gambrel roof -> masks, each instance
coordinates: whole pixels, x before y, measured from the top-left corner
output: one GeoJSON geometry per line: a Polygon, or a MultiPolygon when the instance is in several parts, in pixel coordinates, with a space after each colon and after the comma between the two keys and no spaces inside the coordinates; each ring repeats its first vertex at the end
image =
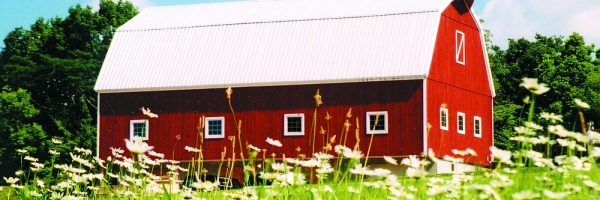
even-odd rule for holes
{"type": "Polygon", "coordinates": [[[255,86],[348,82],[386,80],[419,79],[427,77],[434,49],[441,14],[453,0],[420,0],[416,1],[394,0],[272,0],[264,1],[239,2],[147,8],[116,31],[95,86],[97,92],[147,91],[255,86]]]}

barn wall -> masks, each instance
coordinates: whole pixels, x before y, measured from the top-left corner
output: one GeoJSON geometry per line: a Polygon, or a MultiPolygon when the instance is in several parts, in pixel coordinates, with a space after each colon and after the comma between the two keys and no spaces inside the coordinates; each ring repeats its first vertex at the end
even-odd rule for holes
{"type": "Polygon", "coordinates": [[[428,136],[428,146],[439,156],[449,155],[453,156],[451,149],[463,150],[467,148],[473,149],[480,155],[468,159],[468,161],[488,166],[487,157],[490,153],[489,148],[493,143],[492,95],[487,74],[483,47],[481,43],[479,31],[470,13],[465,6],[455,1],[442,13],[430,74],[427,80],[427,120],[432,126],[428,136]],[[466,57],[464,65],[457,63],[455,57],[455,35],[457,30],[465,33],[465,53],[466,57]],[[443,105],[447,107],[449,112],[449,131],[440,130],[440,109],[443,105]],[[465,134],[458,134],[457,129],[457,112],[465,112],[466,124],[465,134]],[[474,138],[474,115],[482,118],[482,138],[474,138]]]}
{"type": "MultiPolygon", "coordinates": [[[[355,126],[355,117],[359,117],[360,129],[360,148],[365,153],[370,139],[365,133],[365,115],[367,111],[388,111],[390,131],[387,135],[375,135],[371,152],[371,156],[419,154],[422,148],[423,113],[422,104],[423,91],[421,79],[408,81],[393,81],[312,85],[257,87],[234,88],[232,103],[237,119],[242,121],[242,140],[258,147],[268,149],[268,155],[274,152],[280,157],[284,154],[288,157],[296,157],[298,153],[295,149],[300,146],[302,154],[310,155],[310,128],[314,113],[314,101],[313,96],[319,88],[324,104],[317,110],[317,126],[327,128],[327,123],[324,118],[327,111],[333,118],[329,121],[330,135],[337,135],[337,143],[340,143],[340,135],[348,108],[352,108],[351,130],[347,137],[346,146],[353,147],[356,141],[354,134],[355,126]],[[307,133],[303,136],[283,136],[283,115],[289,113],[304,113],[307,133]],[[268,137],[279,140],[283,143],[283,148],[272,148],[264,141],[268,137]]],[[[231,142],[226,138],[236,134],[233,116],[230,112],[224,89],[215,89],[124,93],[100,93],[100,156],[104,158],[110,154],[109,147],[120,147],[125,150],[123,139],[129,137],[129,120],[145,118],[139,109],[143,105],[159,115],[159,119],[150,119],[150,133],[148,142],[158,152],[165,153],[168,159],[174,157],[179,160],[188,160],[193,155],[184,150],[184,146],[195,146],[197,139],[197,128],[200,117],[225,116],[225,139],[205,139],[203,147],[205,159],[219,159],[224,147],[228,148],[227,153],[231,153],[231,142]],[[176,142],[176,135],[180,135],[181,139],[176,142]]],[[[323,143],[323,137],[317,133],[316,150],[320,150],[323,143]]],[[[239,152],[238,145],[235,152],[239,152]]]]}

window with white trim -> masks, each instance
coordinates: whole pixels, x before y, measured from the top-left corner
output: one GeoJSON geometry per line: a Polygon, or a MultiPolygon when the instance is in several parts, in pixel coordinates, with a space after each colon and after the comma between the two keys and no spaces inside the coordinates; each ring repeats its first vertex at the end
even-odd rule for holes
{"type": "Polygon", "coordinates": [[[474,119],[474,136],[480,138],[482,137],[482,129],[481,118],[477,116],[475,116],[474,119]]]}
{"type": "Polygon", "coordinates": [[[388,132],[388,115],[387,111],[373,111],[371,112],[367,112],[366,115],[366,123],[364,123],[368,125],[366,132],[368,134],[387,134],[388,132]]]}
{"type": "Polygon", "coordinates": [[[132,140],[136,137],[142,138],[144,140],[148,140],[149,138],[149,121],[144,119],[139,119],[141,120],[130,120],[130,140],[132,140]]]}
{"type": "Polygon", "coordinates": [[[461,134],[465,134],[465,114],[461,112],[457,112],[457,132],[461,134]]]}
{"type": "Polygon", "coordinates": [[[448,119],[448,109],[443,107],[441,107],[440,110],[440,129],[445,130],[449,130],[448,119]]]}
{"type": "Polygon", "coordinates": [[[305,134],[304,119],[304,114],[300,113],[296,113],[294,114],[285,114],[284,117],[284,136],[301,136],[305,134]]]}
{"type": "Polygon", "coordinates": [[[205,138],[210,139],[220,138],[224,138],[224,117],[205,117],[205,127],[204,132],[205,138]]]}
{"type": "Polygon", "coordinates": [[[455,58],[457,63],[464,65],[465,63],[465,37],[463,32],[457,30],[456,32],[455,39],[455,58]]]}

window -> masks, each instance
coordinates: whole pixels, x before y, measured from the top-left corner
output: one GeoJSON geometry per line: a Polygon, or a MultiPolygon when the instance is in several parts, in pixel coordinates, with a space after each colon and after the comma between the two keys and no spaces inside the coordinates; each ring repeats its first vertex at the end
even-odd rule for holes
{"type": "Polygon", "coordinates": [[[388,116],[387,111],[376,111],[374,112],[367,112],[366,115],[366,123],[364,124],[368,124],[368,126],[366,132],[368,134],[387,134],[388,132],[388,116]]]}
{"type": "Polygon", "coordinates": [[[220,138],[224,138],[224,117],[206,117],[205,120],[205,131],[204,129],[205,134],[205,138],[209,139],[220,138]]]}
{"type": "Polygon", "coordinates": [[[480,138],[482,137],[482,132],[481,128],[482,128],[481,122],[481,118],[477,116],[475,116],[474,119],[474,136],[480,138]]]}
{"type": "Polygon", "coordinates": [[[135,137],[139,137],[143,139],[144,140],[148,140],[149,136],[149,124],[148,120],[141,119],[143,120],[130,120],[130,138],[132,141],[135,137]]]}
{"type": "Polygon", "coordinates": [[[443,107],[441,108],[440,109],[440,129],[445,130],[449,130],[448,119],[448,109],[443,107]]]}
{"type": "Polygon", "coordinates": [[[284,136],[293,136],[304,135],[305,131],[304,126],[304,114],[299,113],[297,114],[285,114],[284,117],[284,136]]]}
{"type": "Polygon", "coordinates": [[[465,114],[461,112],[458,112],[457,115],[457,132],[461,134],[465,134],[465,114]]]}
{"type": "Polygon", "coordinates": [[[456,62],[463,65],[465,64],[465,40],[464,33],[457,30],[456,32],[455,39],[455,54],[456,62]]]}

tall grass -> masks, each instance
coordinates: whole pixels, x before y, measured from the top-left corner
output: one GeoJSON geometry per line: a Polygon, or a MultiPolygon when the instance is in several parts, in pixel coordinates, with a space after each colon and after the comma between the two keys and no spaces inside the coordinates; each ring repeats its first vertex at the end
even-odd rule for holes
{"type": "MultiPolygon", "coordinates": [[[[199,139],[194,147],[182,147],[193,153],[192,162],[185,164],[165,158],[164,154],[152,151],[153,147],[136,138],[132,141],[124,139],[127,149],[111,148],[113,154],[105,160],[91,156],[91,150],[77,148],[70,152],[50,151],[51,161],[41,161],[28,155],[26,150],[17,150],[21,155],[22,170],[15,172],[15,177],[3,177],[8,186],[2,187],[0,198],[7,199],[592,199],[600,195],[600,174],[595,159],[600,156],[600,148],[595,146],[600,140],[600,133],[585,129],[583,110],[589,109],[589,105],[575,98],[574,103],[578,106],[582,132],[567,131],[561,124],[562,116],[550,113],[541,113],[536,121],[534,110],[535,101],[550,89],[544,84],[539,84],[536,79],[525,78],[521,85],[531,92],[527,120],[523,125],[515,128],[516,136],[510,139],[518,142],[520,149],[512,152],[490,147],[494,163],[492,169],[480,168],[475,172],[456,171],[450,174],[430,174],[427,170],[429,166],[442,162],[462,163],[479,154],[470,149],[453,150],[454,156],[437,157],[431,149],[426,157],[414,155],[403,157],[399,162],[394,157],[383,156],[389,165],[402,165],[406,167],[405,171],[400,172],[379,168],[372,168],[369,162],[370,142],[365,155],[356,143],[351,149],[346,142],[351,129],[352,113],[350,108],[339,135],[331,134],[328,121],[331,117],[327,113],[327,128],[320,127],[319,135],[326,139],[324,144],[316,144],[317,131],[316,118],[312,121],[310,140],[312,155],[307,156],[299,154],[294,157],[275,158],[275,153],[287,147],[279,141],[266,137],[269,146],[260,148],[250,144],[242,145],[241,120],[236,120],[237,135],[228,138],[232,143],[223,149],[217,173],[205,170],[202,152],[204,120],[200,117],[198,128],[199,139]],[[205,180],[208,174],[222,175],[221,168],[225,169],[225,180],[231,180],[236,160],[242,162],[245,188],[239,189],[219,188],[230,183],[212,182],[205,180]],[[59,154],[68,154],[73,160],[68,163],[53,163],[59,154]],[[562,151],[561,155],[552,156],[550,149],[558,145],[562,151]],[[188,184],[182,184],[180,177],[192,177],[188,184]],[[38,173],[44,169],[51,172],[44,176],[38,173]],[[543,127],[537,124],[541,121],[549,126],[543,127]]],[[[231,101],[233,90],[229,87],[226,92],[231,113],[236,116],[231,101]]],[[[322,100],[318,91],[315,97],[315,117],[322,100]]],[[[142,108],[142,113],[149,118],[159,117],[148,109],[142,108]]],[[[360,125],[357,117],[354,125],[357,135],[360,125]]],[[[63,141],[53,140],[57,144],[63,141]]]]}

